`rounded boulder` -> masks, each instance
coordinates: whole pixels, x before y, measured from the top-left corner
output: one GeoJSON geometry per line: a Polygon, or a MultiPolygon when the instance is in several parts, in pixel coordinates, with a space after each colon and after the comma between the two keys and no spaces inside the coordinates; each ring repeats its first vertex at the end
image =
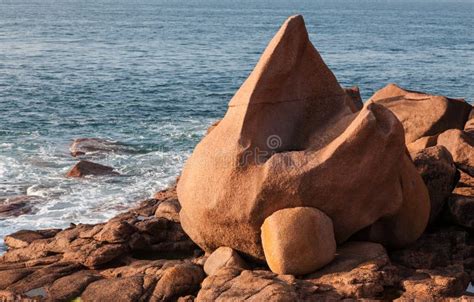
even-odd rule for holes
{"type": "Polygon", "coordinates": [[[327,264],[334,259],[336,250],[336,242],[334,233],[332,220],[324,213],[316,208],[306,207],[297,207],[279,210],[266,218],[261,228],[261,236],[263,248],[266,260],[271,270],[276,273],[283,274],[301,275],[313,272],[327,264]]]}

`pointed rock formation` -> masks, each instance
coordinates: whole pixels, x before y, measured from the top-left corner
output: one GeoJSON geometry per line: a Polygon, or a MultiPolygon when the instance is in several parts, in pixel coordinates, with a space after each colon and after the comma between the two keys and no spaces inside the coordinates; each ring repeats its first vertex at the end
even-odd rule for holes
{"type": "Polygon", "coordinates": [[[392,111],[402,123],[405,130],[405,139],[407,144],[411,143],[424,136],[432,136],[443,132],[449,129],[463,129],[468,119],[472,107],[462,99],[455,99],[427,94],[421,92],[406,90],[394,84],[390,84],[378,91],[370,98],[368,102],[380,104],[386,107],[392,111]]]}
{"type": "Polygon", "coordinates": [[[427,190],[411,161],[406,154],[403,127],[394,114],[381,105],[371,104],[354,114],[353,103],[311,43],[301,16],[294,16],[287,20],[270,43],[253,71],[232,99],[224,117],[197,146],[185,166],[177,188],[181,206],[180,219],[184,229],[191,238],[206,251],[211,252],[221,246],[226,246],[254,259],[265,260],[259,232],[264,220],[278,210],[297,207],[311,207],[323,212],[333,221],[335,239],[339,244],[358,231],[377,222],[383,227],[378,230],[379,237],[388,232],[391,245],[407,244],[414,240],[423,232],[428,220],[430,208],[427,190]]]}

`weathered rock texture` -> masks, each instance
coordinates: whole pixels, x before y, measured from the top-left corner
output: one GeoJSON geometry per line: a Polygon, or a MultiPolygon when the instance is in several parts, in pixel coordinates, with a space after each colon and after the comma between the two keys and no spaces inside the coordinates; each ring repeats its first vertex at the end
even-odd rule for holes
{"type": "Polygon", "coordinates": [[[427,223],[430,209],[428,192],[412,163],[405,153],[403,126],[390,111],[378,104],[371,104],[354,114],[353,101],[339,84],[309,40],[302,17],[296,16],[288,19],[270,43],[253,71],[231,100],[226,115],[196,147],[185,167],[178,184],[178,194],[182,207],[180,218],[186,233],[204,250],[210,252],[221,246],[228,246],[251,258],[265,260],[260,237],[260,228],[266,218],[278,210],[295,207],[314,207],[332,219],[336,241],[342,243],[356,232],[375,223],[377,227],[368,232],[370,240],[380,240],[389,245],[400,246],[412,242],[421,235],[427,223]]]}
{"type": "Polygon", "coordinates": [[[239,254],[232,249],[227,247],[221,247],[217,249],[209,256],[204,265],[204,270],[207,275],[212,275],[224,267],[234,267],[243,269],[247,268],[247,264],[240,256],[239,254]]]}
{"type": "Polygon", "coordinates": [[[440,213],[447,199],[455,187],[459,177],[458,172],[454,163],[451,155],[445,147],[441,146],[434,146],[422,150],[413,156],[414,163],[423,180],[427,186],[429,192],[431,204],[430,223],[433,223],[440,213]]]}
{"type": "MultiPolygon", "coordinates": [[[[407,91],[387,102],[395,108],[395,99],[419,112],[402,120],[406,129],[429,126],[425,136],[412,143],[417,152],[429,146],[440,145],[422,151],[414,156],[421,178],[412,162],[405,153],[403,128],[393,114],[380,105],[368,104],[358,113],[348,91],[343,91],[308,40],[302,19],[295,17],[288,20],[272,42],[252,74],[233,99],[226,117],[214,127],[199,146],[187,166],[179,191],[184,200],[179,201],[175,187],[159,192],[154,197],[104,223],[72,225],[64,230],[23,230],[4,237],[9,250],[0,257],[0,301],[106,301],[375,301],[474,301],[474,294],[466,292],[467,283],[474,282],[474,179],[471,172],[472,134],[472,118],[464,125],[464,106],[457,101],[407,91]],[[264,247],[267,233],[273,243],[297,239],[296,245],[309,238],[321,246],[308,229],[322,230],[326,236],[331,222],[339,244],[332,262],[310,274],[299,276],[276,274],[259,262],[243,261],[239,253],[263,260],[259,231],[265,219],[280,221],[262,232],[264,247]],[[314,221],[297,220],[285,215],[277,220],[279,213],[298,211],[303,208],[315,210],[314,221]],[[430,209],[425,180],[436,212],[441,208],[440,219],[419,237],[426,224],[430,209]],[[459,182],[443,207],[441,199],[449,193],[453,177],[452,161],[446,150],[453,154],[455,165],[461,170],[459,182]],[[195,241],[208,250],[218,249],[208,257],[185,233],[180,224],[180,216],[195,241]],[[377,243],[359,239],[382,242],[388,246],[410,244],[403,248],[387,249],[377,243]],[[425,116],[426,111],[428,98],[433,101],[433,112],[425,116]],[[437,138],[445,134],[446,138],[441,147],[437,138]],[[452,103],[462,109],[453,114],[452,103]],[[224,247],[227,242],[236,248],[224,247]]],[[[295,252],[295,247],[287,246],[278,252],[295,252]]],[[[28,202],[20,198],[18,210],[28,202]]],[[[398,93],[401,89],[388,87],[398,93]]]]}
{"type": "Polygon", "coordinates": [[[449,129],[463,129],[471,110],[471,106],[462,99],[454,99],[441,96],[436,96],[414,91],[406,90],[394,84],[389,84],[384,88],[376,92],[367,102],[380,104],[390,109],[402,123],[405,130],[405,138],[407,144],[411,143],[422,137],[437,135],[449,129]]]}
{"type": "Polygon", "coordinates": [[[452,155],[455,162],[459,169],[467,173],[471,176],[474,176],[474,135],[457,129],[451,129],[444,132],[438,136],[437,143],[439,145],[445,146],[449,150],[452,155]]]}
{"type": "Polygon", "coordinates": [[[56,301],[68,301],[80,296],[83,301],[135,301],[142,299],[153,301],[170,301],[178,297],[196,293],[205,276],[201,264],[201,252],[182,230],[178,221],[154,216],[157,208],[164,202],[176,199],[175,190],[163,191],[160,200],[155,199],[147,200],[140,206],[126,213],[121,214],[106,223],[91,225],[74,225],[64,230],[19,231],[6,237],[5,242],[10,249],[0,259],[0,290],[8,290],[0,298],[21,294],[31,297],[39,295],[34,299],[56,301]]]}
{"type": "Polygon", "coordinates": [[[179,221],[153,216],[160,204],[177,199],[174,189],[156,194],[161,198],[146,200],[139,207],[119,215],[105,223],[94,225],[79,225],[63,230],[20,231],[7,237],[8,252],[0,258],[0,301],[70,301],[78,297],[83,301],[215,301],[272,301],[280,299],[286,301],[331,301],[363,299],[391,300],[400,297],[406,299],[439,300],[464,295],[466,283],[469,279],[474,280],[474,250],[472,232],[454,228],[437,229],[424,235],[408,248],[392,251],[389,258],[384,248],[379,244],[367,242],[348,242],[338,247],[334,261],[315,273],[305,276],[278,275],[263,267],[251,269],[254,264],[247,264],[230,248],[221,248],[208,258],[186,237],[179,225],[179,221]],[[206,279],[203,266],[208,267],[209,275],[206,279]]]}
{"type": "Polygon", "coordinates": [[[267,263],[273,272],[283,274],[301,275],[310,273],[327,264],[334,259],[336,248],[332,220],[322,212],[314,208],[304,207],[296,207],[277,211],[265,219],[262,228],[262,243],[267,263]]]}

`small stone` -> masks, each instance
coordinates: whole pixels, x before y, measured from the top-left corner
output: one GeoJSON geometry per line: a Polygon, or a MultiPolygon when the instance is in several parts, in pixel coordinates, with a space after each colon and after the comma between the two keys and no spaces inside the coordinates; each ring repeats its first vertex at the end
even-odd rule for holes
{"type": "Polygon", "coordinates": [[[159,204],[156,210],[155,215],[157,217],[159,217],[174,221],[179,222],[179,212],[181,208],[180,203],[176,200],[165,200],[159,204]]]}
{"type": "Polygon", "coordinates": [[[66,177],[82,177],[90,175],[98,176],[113,175],[119,175],[119,173],[113,170],[114,168],[84,160],[80,160],[67,174],[66,177]]]}
{"type": "Polygon", "coordinates": [[[167,301],[176,300],[178,297],[197,293],[200,287],[201,282],[205,279],[205,275],[202,267],[192,264],[180,264],[182,265],[177,265],[166,270],[161,278],[156,285],[152,295],[151,301],[167,301]]]}
{"type": "Polygon", "coordinates": [[[277,211],[265,219],[261,229],[262,231],[261,235],[263,248],[266,260],[271,270],[276,273],[281,274],[287,274],[300,275],[310,273],[327,264],[335,258],[336,243],[331,219],[324,213],[314,208],[306,207],[296,207],[277,211]]]}
{"type": "Polygon", "coordinates": [[[240,256],[236,251],[231,248],[227,247],[219,247],[209,256],[204,265],[204,270],[207,275],[212,275],[216,273],[220,269],[223,267],[235,267],[245,269],[247,268],[247,264],[240,256]]]}

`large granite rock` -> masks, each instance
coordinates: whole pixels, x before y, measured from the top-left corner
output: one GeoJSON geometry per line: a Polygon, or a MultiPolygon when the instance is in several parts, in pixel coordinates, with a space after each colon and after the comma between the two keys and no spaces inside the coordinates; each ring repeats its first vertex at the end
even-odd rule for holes
{"type": "Polygon", "coordinates": [[[466,297],[465,288],[469,275],[474,281],[474,250],[472,234],[460,228],[436,230],[432,233],[424,235],[409,247],[392,252],[389,259],[383,246],[375,243],[350,241],[339,246],[334,261],[312,274],[303,276],[280,275],[270,272],[266,267],[255,267],[255,263],[244,263],[231,248],[220,248],[206,260],[201,251],[197,253],[194,245],[187,245],[188,253],[182,253],[184,235],[177,222],[153,216],[161,203],[175,199],[174,189],[162,192],[160,200],[150,199],[142,202],[140,206],[117,216],[108,222],[94,225],[79,225],[63,230],[24,231],[11,235],[9,251],[0,259],[0,301],[70,301],[79,298],[83,301],[216,301],[240,300],[269,301],[352,301],[356,299],[382,300],[389,301],[397,298],[401,301],[421,299],[427,301],[466,297]],[[203,264],[206,271],[212,271],[204,281],[203,264]],[[97,265],[92,269],[84,265],[93,262],[97,265]],[[113,250],[117,246],[127,246],[125,250],[113,250]]]}
{"type": "Polygon", "coordinates": [[[435,146],[424,149],[416,154],[415,154],[413,159],[416,167],[427,187],[429,192],[431,204],[430,223],[433,223],[441,211],[447,199],[456,185],[459,177],[451,155],[445,147],[441,146],[435,146]]]}
{"type": "Polygon", "coordinates": [[[178,194],[182,207],[180,219],[185,231],[203,249],[210,252],[221,246],[227,246],[251,258],[265,260],[260,237],[260,228],[265,219],[278,210],[295,207],[314,207],[331,218],[337,242],[342,243],[354,233],[375,223],[379,226],[370,238],[392,245],[398,246],[413,242],[423,231],[427,223],[430,209],[428,192],[411,161],[405,153],[404,131],[402,125],[390,111],[378,104],[370,104],[357,113],[353,113],[353,102],[340,85],[309,40],[302,16],[295,16],[288,19],[270,43],[253,71],[231,100],[226,115],[197,146],[186,164],[178,184],[178,194]]]}
{"type": "Polygon", "coordinates": [[[454,99],[441,96],[430,95],[425,93],[407,90],[400,87],[394,84],[390,84],[378,91],[368,100],[368,103],[375,103],[380,104],[390,109],[402,123],[405,130],[405,138],[407,144],[411,143],[422,137],[439,134],[449,129],[463,129],[471,110],[471,105],[461,99],[454,99]]]}
{"type": "Polygon", "coordinates": [[[466,132],[456,129],[451,129],[440,134],[437,139],[437,144],[446,147],[452,155],[454,160],[458,168],[472,176],[474,176],[474,134],[470,134],[466,132]]]}
{"type": "Polygon", "coordinates": [[[457,167],[462,171],[474,177],[474,131],[465,131],[457,129],[449,129],[440,134],[435,134],[437,135],[423,137],[407,145],[408,150],[412,156],[426,148],[436,146],[443,146],[450,152],[457,167]]]}

